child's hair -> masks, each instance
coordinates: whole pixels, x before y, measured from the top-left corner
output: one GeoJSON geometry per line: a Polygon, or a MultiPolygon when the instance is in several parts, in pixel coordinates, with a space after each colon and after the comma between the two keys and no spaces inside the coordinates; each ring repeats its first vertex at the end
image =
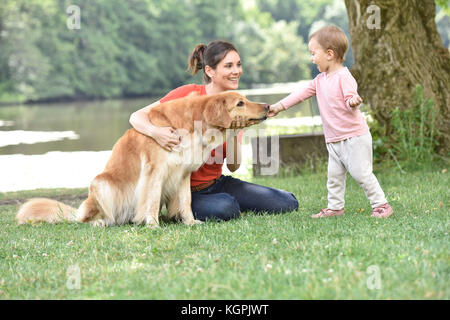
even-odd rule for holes
{"type": "MultiPolygon", "coordinates": [[[[229,42],[221,40],[211,41],[208,45],[201,44],[197,45],[191,53],[188,60],[188,71],[190,70],[192,75],[195,75],[201,69],[202,69],[208,64],[211,68],[215,69],[217,65],[230,51],[234,51],[238,52],[234,45],[229,42]]],[[[209,76],[204,72],[203,79],[205,83],[209,83],[211,80],[209,76]]]]}
{"type": "Polygon", "coordinates": [[[326,26],[321,28],[309,36],[309,41],[314,38],[324,50],[332,50],[335,54],[337,61],[341,63],[345,61],[345,55],[348,48],[348,40],[343,30],[336,26],[330,25],[332,26],[326,26]]]}

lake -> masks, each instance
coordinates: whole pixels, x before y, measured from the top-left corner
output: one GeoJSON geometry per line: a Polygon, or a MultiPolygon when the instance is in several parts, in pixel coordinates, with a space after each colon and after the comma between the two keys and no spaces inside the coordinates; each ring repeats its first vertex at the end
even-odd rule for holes
{"type": "MultiPolygon", "coordinates": [[[[0,192],[45,188],[76,188],[87,187],[92,179],[98,174],[102,172],[114,144],[131,126],[128,121],[131,113],[159,99],[155,98],[123,99],[96,101],[32,104],[0,107],[0,192]]],[[[252,128],[262,135],[272,135],[313,131],[322,131],[315,100],[310,100],[292,108],[287,111],[252,128]]],[[[243,166],[234,174],[251,177],[251,147],[249,139],[245,139],[243,145],[243,166]]],[[[245,91],[249,100],[269,103],[273,103],[284,97],[287,93],[251,95],[252,91],[245,91]]],[[[224,175],[229,173],[224,165],[224,175]]],[[[261,93],[256,90],[252,92],[261,93]]]]}

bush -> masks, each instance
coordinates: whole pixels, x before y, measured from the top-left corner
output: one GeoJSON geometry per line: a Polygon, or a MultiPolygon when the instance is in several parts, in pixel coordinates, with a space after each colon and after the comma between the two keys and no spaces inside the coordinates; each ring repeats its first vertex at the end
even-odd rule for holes
{"type": "Polygon", "coordinates": [[[414,169],[420,167],[429,166],[436,160],[441,158],[437,151],[439,144],[438,139],[441,134],[437,128],[437,114],[433,100],[423,98],[423,89],[421,85],[417,85],[414,94],[414,103],[410,108],[402,110],[398,107],[393,110],[391,116],[391,121],[392,133],[390,137],[380,135],[380,128],[376,122],[371,126],[375,126],[372,131],[374,138],[374,157],[378,160],[387,156],[391,158],[400,166],[409,169],[414,169]]]}

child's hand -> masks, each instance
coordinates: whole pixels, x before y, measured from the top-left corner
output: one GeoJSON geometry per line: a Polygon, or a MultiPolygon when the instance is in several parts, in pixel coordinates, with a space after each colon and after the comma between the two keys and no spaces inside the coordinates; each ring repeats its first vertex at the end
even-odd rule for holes
{"type": "Polygon", "coordinates": [[[355,108],[359,106],[363,101],[361,97],[358,95],[354,95],[349,101],[349,103],[350,107],[355,108]]]}
{"type": "Polygon", "coordinates": [[[272,105],[270,105],[269,112],[267,116],[269,117],[273,117],[277,115],[280,112],[284,110],[285,110],[282,104],[278,102],[272,105]]]}

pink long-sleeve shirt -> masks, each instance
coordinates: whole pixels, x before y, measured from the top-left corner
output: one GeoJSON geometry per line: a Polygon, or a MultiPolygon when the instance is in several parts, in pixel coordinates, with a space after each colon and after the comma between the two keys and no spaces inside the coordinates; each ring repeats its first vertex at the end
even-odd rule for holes
{"type": "Polygon", "coordinates": [[[350,107],[349,102],[352,97],[357,94],[357,83],[346,66],[329,74],[323,72],[318,75],[305,86],[295,91],[280,101],[284,108],[287,109],[315,95],[316,95],[322,122],[326,143],[341,141],[351,137],[363,135],[369,132],[368,126],[358,107],[354,108],[350,107]]]}

